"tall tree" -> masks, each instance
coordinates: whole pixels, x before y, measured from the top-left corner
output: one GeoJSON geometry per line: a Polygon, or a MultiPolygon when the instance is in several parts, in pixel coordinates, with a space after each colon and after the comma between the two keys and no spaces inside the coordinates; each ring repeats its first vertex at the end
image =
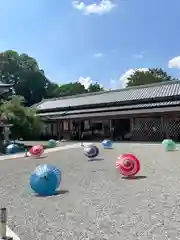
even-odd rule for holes
{"type": "Polygon", "coordinates": [[[48,80],[47,82],[46,91],[46,98],[51,98],[58,97],[58,93],[59,85],[48,80]]]}
{"type": "Polygon", "coordinates": [[[148,84],[161,82],[174,80],[176,79],[170,76],[164,71],[160,68],[153,68],[146,71],[135,71],[129,78],[128,76],[127,83],[127,87],[134,86],[136,86],[148,84]]]}
{"type": "Polygon", "coordinates": [[[73,82],[65,84],[59,86],[59,87],[54,90],[54,94],[57,96],[70,96],[78,94],[86,93],[87,91],[84,86],[85,85],[80,84],[82,83],[76,82],[73,82]]]}
{"type": "Polygon", "coordinates": [[[96,81],[96,83],[93,84],[93,83],[90,84],[88,88],[88,92],[94,92],[103,91],[104,90],[100,85],[100,83],[99,85],[96,81]]]}
{"type": "Polygon", "coordinates": [[[14,84],[15,94],[20,95],[24,97],[26,106],[30,106],[40,101],[45,98],[50,98],[62,96],[71,96],[76,94],[80,94],[88,92],[96,92],[102,90],[101,86],[97,83],[90,85],[88,89],[85,89],[84,85],[78,82],[73,82],[65,84],[59,86],[59,85],[50,81],[45,75],[44,70],[40,69],[36,60],[26,54],[19,54],[15,51],[10,50],[0,53],[0,82],[8,84],[14,84]]]}
{"type": "Polygon", "coordinates": [[[47,92],[46,88],[47,88],[48,81],[44,74],[43,70],[39,69],[38,63],[35,59],[31,57],[26,54],[19,54],[15,51],[10,50],[0,53],[0,80],[4,83],[9,83],[14,84],[15,92],[18,95],[20,95],[24,97],[27,104],[27,105],[31,105],[40,101],[45,97],[47,92]]]}
{"type": "Polygon", "coordinates": [[[53,91],[51,90],[52,95],[54,95],[54,97],[63,96],[71,96],[73,95],[86,93],[91,92],[95,92],[102,91],[103,89],[97,82],[89,85],[88,89],[85,89],[84,85],[78,82],[73,82],[65,84],[58,86],[60,87],[55,86],[53,91]]]}

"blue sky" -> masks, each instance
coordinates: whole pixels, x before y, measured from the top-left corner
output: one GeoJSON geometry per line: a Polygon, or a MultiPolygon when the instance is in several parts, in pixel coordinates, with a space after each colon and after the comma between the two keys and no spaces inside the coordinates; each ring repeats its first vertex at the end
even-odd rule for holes
{"type": "Polygon", "coordinates": [[[79,80],[87,83],[91,81],[98,81],[107,88],[117,88],[123,86],[124,80],[127,73],[132,73],[133,69],[145,69],[151,67],[161,67],[174,76],[180,77],[180,44],[180,32],[177,28],[180,17],[180,0],[116,0],[112,1],[108,0],[83,0],[79,1],[63,0],[1,0],[0,3],[0,51],[11,49],[16,50],[21,53],[26,53],[35,58],[39,62],[40,66],[51,80],[60,83],[79,80]]]}

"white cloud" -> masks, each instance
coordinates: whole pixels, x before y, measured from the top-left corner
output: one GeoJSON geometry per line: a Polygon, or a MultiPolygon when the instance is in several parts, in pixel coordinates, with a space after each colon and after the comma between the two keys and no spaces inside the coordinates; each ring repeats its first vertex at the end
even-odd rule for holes
{"type": "Polygon", "coordinates": [[[80,77],[78,81],[80,83],[83,85],[84,85],[85,89],[88,89],[89,85],[93,83],[92,79],[89,77],[80,77]]]}
{"type": "Polygon", "coordinates": [[[111,12],[116,6],[117,5],[113,3],[112,0],[101,0],[100,3],[86,4],[84,2],[76,1],[72,1],[72,4],[74,8],[82,12],[83,14],[88,15],[94,14],[98,15],[102,15],[111,12]]]}
{"type": "Polygon", "coordinates": [[[99,58],[103,57],[103,53],[99,52],[100,53],[95,53],[93,56],[93,58],[99,58]]]}
{"type": "Polygon", "coordinates": [[[168,67],[171,68],[175,68],[180,69],[180,56],[179,56],[172,58],[168,63],[168,67]]]}
{"type": "Polygon", "coordinates": [[[120,75],[122,76],[118,79],[120,80],[114,80],[114,79],[110,81],[110,88],[113,90],[121,88],[125,88],[128,80],[128,76],[129,77],[135,73],[135,71],[148,71],[148,68],[138,68],[136,69],[131,69],[127,70],[124,74],[120,75]]]}
{"type": "MultiPolygon", "coordinates": [[[[135,69],[131,69],[127,70],[124,74],[123,73],[119,79],[112,79],[110,80],[110,84],[109,88],[112,90],[123,88],[125,88],[128,80],[128,76],[129,77],[135,73],[137,71],[141,71],[145,72],[149,70],[148,68],[139,68],[135,69]]],[[[91,77],[87,76],[89,77],[80,77],[78,80],[78,82],[82,84],[83,86],[84,84],[85,89],[88,89],[89,85],[93,83],[95,83],[91,78],[91,77]]],[[[100,86],[102,87],[101,83],[100,86]]]]}
{"type": "MultiPolygon", "coordinates": [[[[78,82],[82,84],[83,86],[84,84],[85,89],[89,89],[87,88],[91,85],[89,84],[94,84],[98,81],[94,81],[90,78],[92,77],[87,76],[89,77],[79,77],[78,82]]],[[[99,83],[97,84],[99,84],[102,89],[103,87],[103,85],[99,83]]]]}

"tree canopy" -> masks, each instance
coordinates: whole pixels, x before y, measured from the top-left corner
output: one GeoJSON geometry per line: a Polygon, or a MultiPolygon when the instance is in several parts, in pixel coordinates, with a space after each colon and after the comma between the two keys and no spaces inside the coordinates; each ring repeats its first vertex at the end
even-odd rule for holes
{"type": "Polygon", "coordinates": [[[164,71],[160,68],[153,68],[146,71],[135,71],[132,75],[128,77],[127,82],[127,87],[134,86],[136,86],[148,84],[161,82],[174,80],[176,79],[170,76],[164,71]]]}
{"type": "Polygon", "coordinates": [[[89,92],[94,92],[98,91],[103,90],[98,83],[91,84],[88,89],[85,89],[84,85],[78,82],[73,82],[65,84],[59,85],[50,81],[45,75],[44,70],[40,69],[38,64],[36,60],[26,54],[20,54],[16,51],[8,50],[0,53],[0,81],[3,83],[10,84],[8,83],[14,84],[15,94],[19,95],[24,97],[26,106],[30,106],[41,101],[42,99],[46,98],[50,98],[62,96],[69,96],[89,92]]]}
{"type": "Polygon", "coordinates": [[[55,96],[70,96],[72,95],[85,93],[86,91],[85,87],[80,83],[78,82],[73,82],[65,84],[64,84],[57,87],[54,92],[55,96]]]}
{"type": "Polygon", "coordinates": [[[42,100],[42,99],[46,94],[46,89],[47,83],[48,81],[44,75],[43,71],[39,68],[38,64],[34,58],[30,57],[26,54],[19,54],[15,51],[9,51],[11,50],[4,52],[0,53],[0,79],[2,83],[10,84],[8,83],[14,84],[15,93],[24,97],[25,100],[27,105],[31,105],[42,100]]]}
{"type": "MultiPolygon", "coordinates": [[[[35,59],[31,57],[26,54],[20,54],[16,51],[8,50],[0,53],[0,82],[7,84],[14,84],[15,95],[19,95],[24,97],[26,106],[30,106],[34,104],[39,102],[45,98],[51,98],[58,97],[69,96],[91,92],[96,92],[105,90],[97,82],[91,83],[87,89],[79,82],[72,82],[64,84],[59,85],[53,82],[47,78],[43,70],[39,67],[38,63],[35,59]]],[[[147,71],[135,71],[132,75],[128,77],[127,82],[127,87],[132,86],[136,86],[159,82],[175,80],[164,71],[160,68],[152,68],[147,71]]]]}
{"type": "Polygon", "coordinates": [[[103,87],[101,87],[97,82],[93,84],[91,83],[89,86],[88,91],[90,92],[94,92],[103,91],[104,90],[103,87]]]}

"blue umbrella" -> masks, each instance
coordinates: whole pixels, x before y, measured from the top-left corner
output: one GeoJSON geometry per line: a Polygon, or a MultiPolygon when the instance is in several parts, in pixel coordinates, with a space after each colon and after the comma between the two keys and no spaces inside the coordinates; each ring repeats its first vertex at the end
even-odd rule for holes
{"type": "Polygon", "coordinates": [[[9,144],[6,148],[6,154],[15,154],[21,152],[22,152],[22,150],[19,145],[12,143],[13,144],[9,144]]]}
{"type": "Polygon", "coordinates": [[[107,139],[108,140],[103,140],[102,144],[103,146],[103,148],[107,149],[111,149],[113,144],[113,142],[111,140],[107,139]]]}
{"type": "Polygon", "coordinates": [[[30,177],[30,185],[34,192],[35,192],[39,195],[43,196],[47,196],[55,194],[56,190],[59,186],[61,181],[61,172],[59,169],[52,165],[48,164],[43,164],[45,165],[41,165],[37,166],[35,170],[30,177]]]}

